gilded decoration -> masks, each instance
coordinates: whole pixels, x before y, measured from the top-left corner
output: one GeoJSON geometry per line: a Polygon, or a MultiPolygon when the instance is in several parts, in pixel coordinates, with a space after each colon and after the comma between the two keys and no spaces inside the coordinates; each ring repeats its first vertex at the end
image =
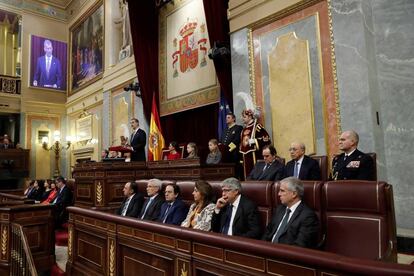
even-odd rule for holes
{"type": "Polygon", "coordinates": [[[69,259],[72,259],[73,241],[73,231],[72,226],[69,226],[68,233],[68,255],[69,259]]]}
{"type": "Polygon", "coordinates": [[[98,204],[101,204],[102,203],[103,189],[102,185],[100,181],[99,180],[96,186],[96,200],[98,204]]]}
{"type": "Polygon", "coordinates": [[[114,240],[111,239],[110,242],[110,247],[109,254],[110,252],[109,261],[109,268],[110,276],[116,275],[115,274],[115,244],[114,240]]]}
{"type": "Polygon", "coordinates": [[[8,230],[7,226],[2,225],[1,242],[1,247],[2,259],[7,259],[7,255],[8,239],[8,230]]]}
{"type": "MultiPolygon", "coordinates": [[[[268,17],[253,24],[248,35],[249,42],[250,76],[250,81],[255,98],[256,105],[262,108],[261,120],[267,128],[273,130],[274,140],[278,144],[278,134],[274,132],[280,131],[276,121],[281,119],[273,114],[276,108],[273,103],[285,100],[274,95],[273,87],[282,85],[274,82],[270,73],[273,64],[266,59],[275,45],[276,38],[291,32],[295,32],[297,36],[309,42],[309,70],[305,70],[300,76],[302,84],[309,77],[310,90],[305,90],[311,92],[313,115],[309,108],[304,111],[298,107],[295,112],[312,119],[314,135],[311,130],[307,136],[315,136],[305,143],[308,149],[313,146],[315,150],[307,152],[330,156],[338,150],[336,141],[340,130],[340,124],[335,58],[333,45],[332,22],[330,11],[330,1],[305,1],[276,13],[272,17],[268,17]]],[[[287,139],[283,145],[279,145],[278,151],[288,148],[290,141],[304,139],[292,134],[291,140],[286,144],[287,139]]],[[[296,101],[290,101],[288,105],[284,105],[282,110],[291,105],[296,105],[296,101]]],[[[284,97],[289,97],[288,91],[284,91],[284,97]]],[[[308,96],[306,101],[311,102],[308,96]]],[[[284,58],[279,62],[284,62],[284,58]]]]}

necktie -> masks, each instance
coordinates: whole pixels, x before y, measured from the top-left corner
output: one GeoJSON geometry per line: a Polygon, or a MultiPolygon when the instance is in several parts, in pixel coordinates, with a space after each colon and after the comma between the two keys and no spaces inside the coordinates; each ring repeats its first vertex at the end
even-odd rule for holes
{"type": "Polygon", "coordinates": [[[233,209],[233,205],[231,204],[230,204],[227,209],[226,213],[226,217],[224,225],[223,225],[221,233],[226,234],[227,234],[230,226],[230,222],[232,214],[233,209]]]}
{"type": "Polygon", "coordinates": [[[50,58],[46,58],[46,73],[48,78],[49,76],[50,65],[51,61],[50,63],[50,58]]]}
{"type": "Polygon", "coordinates": [[[125,203],[122,210],[121,215],[124,216],[126,215],[127,209],[130,201],[132,197],[129,197],[125,202],[125,203]]]}
{"type": "Polygon", "coordinates": [[[279,239],[282,233],[284,233],[284,231],[287,225],[289,217],[289,215],[291,211],[289,208],[287,208],[283,220],[280,225],[272,241],[274,243],[278,243],[279,241],[279,239]]]}
{"type": "Polygon", "coordinates": [[[346,161],[348,156],[348,155],[345,154],[344,157],[344,161],[346,161]]]}
{"type": "Polygon", "coordinates": [[[141,219],[144,219],[145,216],[149,206],[150,206],[151,202],[152,202],[153,198],[150,198],[145,208],[143,215],[142,214],[141,219]]]}
{"type": "Polygon", "coordinates": [[[165,212],[163,218],[164,216],[163,221],[164,224],[166,220],[167,219],[169,210],[172,205],[172,203],[168,203],[167,208],[165,212]]]}
{"type": "Polygon", "coordinates": [[[298,178],[299,174],[299,169],[298,165],[299,167],[299,162],[295,161],[294,172],[294,177],[298,178]]]}

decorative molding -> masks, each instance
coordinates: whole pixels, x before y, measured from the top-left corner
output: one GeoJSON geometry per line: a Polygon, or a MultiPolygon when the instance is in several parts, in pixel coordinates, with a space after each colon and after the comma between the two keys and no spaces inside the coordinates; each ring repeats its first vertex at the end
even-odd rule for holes
{"type": "Polygon", "coordinates": [[[247,33],[248,35],[248,45],[249,65],[249,72],[250,88],[250,92],[249,92],[252,98],[255,105],[257,104],[256,99],[256,90],[255,71],[254,51],[254,46],[252,30],[253,29],[249,28],[247,33]]]}
{"type": "Polygon", "coordinates": [[[8,227],[4,225],[2,225],[1,240],[2,238],[1,245],[1,249],[2,259],[7,259],[8,240],[8,227]]]}
{"type": "Polygon", "coordinates": [[[68,254],[69,260],[72,260],[73,242],[73,230],[72,226],[69,226],[68,231],[68,254]]]}
{"type": "Polygon", "coordinates": [[[331,56],[332,72],[333,82],[334,98],[336,109],[337,136],[339,137],[340,136],[342,127],[341,126],[340,114],[339,93],[338,87],[337,68],[336,64],[335,47],[333,32],[332,15],[331,8],[332,10],[331,1],[332,0],[327,0],[328,10],[328,18],[329,26],[330,42],[331,56]]]}
{"type": "Polygon", "coordinates": [[[102,200],[103,198],[102,199],[103,194],[102,196],[103,190],[102,185],[100,181],[98,181],[96,188],[96,200],[98,204],[102,204],[102,200]]]}
{"type": "Polygon", "coordinates": [[[113,239],[110,240],[110,244],[109,255],[110,253],[109,260],[109,274],[110,276],[114,276],[115,274],[115,243],[113,239]]]}

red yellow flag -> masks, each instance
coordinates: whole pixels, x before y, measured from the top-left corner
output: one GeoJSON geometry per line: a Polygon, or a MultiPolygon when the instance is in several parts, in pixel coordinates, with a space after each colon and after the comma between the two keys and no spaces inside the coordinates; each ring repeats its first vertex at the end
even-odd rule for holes
{"type": "Polygon", "coordinates": [[[161,126],[158,113],[157,108],[155,97],[155,93],[154,92],[152,103],[152,107],[150,124],[148,150],[148,160],[150,161],[154,161],[161,160],[162,158],[162,150],[165,146],[165,141],[162,134],[161,126]]]}

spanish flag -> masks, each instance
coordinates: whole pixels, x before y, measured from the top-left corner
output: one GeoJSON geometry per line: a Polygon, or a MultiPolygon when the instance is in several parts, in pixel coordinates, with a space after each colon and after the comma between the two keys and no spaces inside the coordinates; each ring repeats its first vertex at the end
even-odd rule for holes
{"type": "Polygon", "coordinates": [[[161,126],[158,113],[157,108],[155,97],[155,93],[153,94],[152,107],[150,125],[150,129],[148,147],[148,160],[150,161],[154,161],[161,160],[162,158],[162,150],[165,146],[165,142],[162,133],[161,126]]]}

